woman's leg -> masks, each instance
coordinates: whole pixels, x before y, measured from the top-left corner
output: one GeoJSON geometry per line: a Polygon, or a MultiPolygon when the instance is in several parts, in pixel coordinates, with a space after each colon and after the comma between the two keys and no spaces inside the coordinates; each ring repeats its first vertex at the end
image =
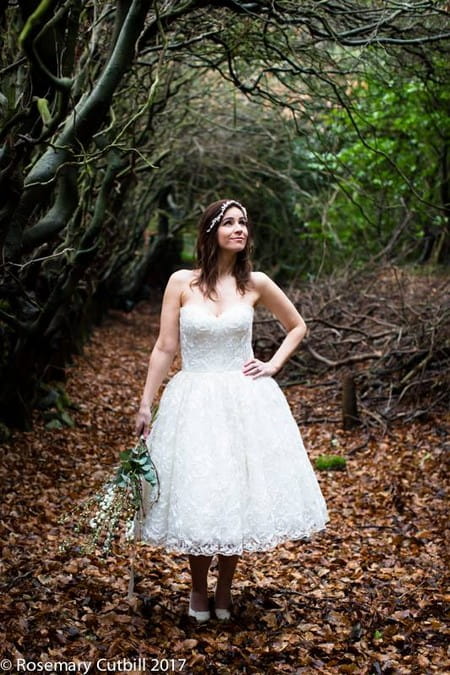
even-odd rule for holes
{"type": "Polygon", "coordinates": [[[192,581],[191,608],[197,611],[204,611],[208,610],[208,594],[207,577],[212,558],[212,556],[201,556],[189,555],[189,559],[192,581]]]}
{"type": "Polygon", "coordinates": [[[219,570],[215,596],[215,604],[216,608],[224,609],[228,609],[231,603],[231,587],[233,578],[237,563],[239,559],[240,555],[227,556],[218,554],[218,570],[219,570]]]}

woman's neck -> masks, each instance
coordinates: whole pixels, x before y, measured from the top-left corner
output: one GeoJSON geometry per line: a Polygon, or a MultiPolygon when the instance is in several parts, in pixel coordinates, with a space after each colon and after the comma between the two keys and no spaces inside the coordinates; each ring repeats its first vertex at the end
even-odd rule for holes
{"type": "Polygon", "coordinates": [[[219,257],[218,262],[218,278],[224,277],[232,275],[235,263],[236,257],[234,253],[229,254],[222,252],[219,257]]]}

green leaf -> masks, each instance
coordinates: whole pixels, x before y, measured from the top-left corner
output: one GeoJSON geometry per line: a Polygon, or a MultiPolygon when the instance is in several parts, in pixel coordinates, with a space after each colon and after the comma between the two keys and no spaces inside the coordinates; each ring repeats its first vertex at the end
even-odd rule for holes
{"type": "Polygon", "coordinates": [[[145,480],[153,485],[155,485],[157,482],[157,477],[155,472],[153,471],[148,471],[143,476],[145,480]]]}
{"type": "Polygon", "coordinates": [[[63,423],[58,419],[52,419],[52,420],[48,422],[45,426],[45,428],[50,430],[55,429],[62,429],[63,427],[63,423]]]}
{"type": "Polygon", "coordinates": [[[75,424],[72,418],[67,411],[63,410],[60,414],[60,418],[66,426],[71,427],[71,428],[75,427],[75,424]]]}

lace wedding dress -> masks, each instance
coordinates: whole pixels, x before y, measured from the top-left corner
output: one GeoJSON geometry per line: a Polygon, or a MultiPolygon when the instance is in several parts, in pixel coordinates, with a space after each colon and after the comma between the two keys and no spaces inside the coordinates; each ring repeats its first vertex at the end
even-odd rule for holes
{"type": "Polygon", "coordinates": [[[276,381],[270,377],[252,378],[241,373],[243,363],[253,356],[251,340],[252,334],[253,308],[242,302],[233,306],[217,317],[200,305],[188,304],[180,309],[180,336],[182,368],[166,386],[153,427],[147,441],[152,458],[157,468],[160,482],[160,498],[151,506],[148,491],[144,488],[145,515],[140,534],[142,539],[171,551],[197,555],[240,554],[244,551],[266,551],[284,541],[302,539],[323,528],[328,519],[324,500],[288,404],[276,381]]]}

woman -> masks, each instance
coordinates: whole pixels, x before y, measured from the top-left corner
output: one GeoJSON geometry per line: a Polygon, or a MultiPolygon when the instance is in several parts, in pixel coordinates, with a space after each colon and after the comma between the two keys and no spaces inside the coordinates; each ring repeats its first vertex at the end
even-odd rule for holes
{"type": "Polygon", "coordinates": [[[160,479],[160,498],[147,513],[142,530],[143,539],[172,551],[188,553],[192,580],[189,614],[201,622],[209,619],[207,576],[213,554],[218,554],[218,577],[215,595],[215,614],[218,619],[230,619],[232,580],[238,559],[243,551],[267,551],[283,541],[304,538],[323,528],[327,520],[326,506],[286,399],[272,376],[279,371],[298,346],[307,331],[304,321],[282,290],[263,273],[251,271],[250,252],[252,231],[244,206],[233,200],[220,200],[207,207],[200,221],[197,245],[198,269],[176,271],[170,278],[163,297],[159,335],[151,355],[142,401],[136,420],[136,433],[146,436],[160,479]],[[270,310],[286,329],[286,336],[270,360],[265,363],[255,358],[251,347],[253,307],[258,304],[270,310]],[[156,419],[150,432],[152,403],[181,343],[182,370],[171,379],[162,396],[156,419]]]}

